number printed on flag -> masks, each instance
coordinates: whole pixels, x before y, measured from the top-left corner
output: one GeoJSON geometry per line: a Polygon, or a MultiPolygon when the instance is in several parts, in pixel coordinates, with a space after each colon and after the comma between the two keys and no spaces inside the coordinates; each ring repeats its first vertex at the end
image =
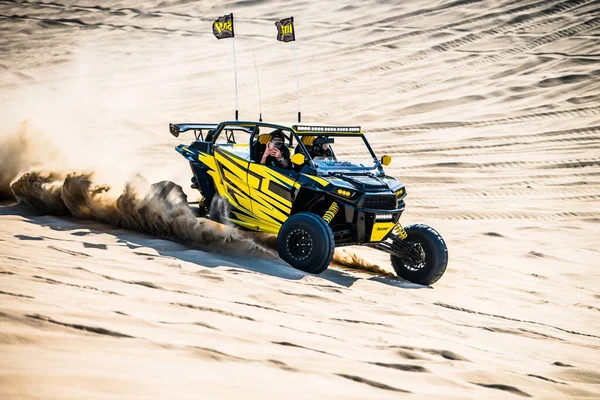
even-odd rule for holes
{"type": "Polygon", "coordinates": [[[234,37],[233,13],[232,13],[219,18],[213,22],[213,27],[212,25],[214,35],[217,39],[232,38],[234,37]]]}
{"type": "Polygon", "coordinates": [[[291,18],[286,18],[279,21],[275,23],[278,30],[277,40],[285,42],[295,41],[294,21],[292,16],[291,18]]]}

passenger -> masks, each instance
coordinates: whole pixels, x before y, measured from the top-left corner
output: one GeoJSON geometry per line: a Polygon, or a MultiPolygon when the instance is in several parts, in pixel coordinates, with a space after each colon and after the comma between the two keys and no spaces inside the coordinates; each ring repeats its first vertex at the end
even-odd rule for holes
{"type": "Polygon", "coordinates": [[[281,130],[277,130],[271,133],[272,139],[267,145],[260,161],[261,164],[273,167],[288,169],[290,164],[290,156],[289,149],[284,144],[285,138],[281,130]]]}
{"type": "Polygon", "coordinates": [[[312,146],[310,149],[310,155],[313,159],[317,157],[321,157],[330,158],[334,157],[333,152],[328,143],[324,143],[327,139],[323,136],[318,136],[314,141],[312,146]]]}

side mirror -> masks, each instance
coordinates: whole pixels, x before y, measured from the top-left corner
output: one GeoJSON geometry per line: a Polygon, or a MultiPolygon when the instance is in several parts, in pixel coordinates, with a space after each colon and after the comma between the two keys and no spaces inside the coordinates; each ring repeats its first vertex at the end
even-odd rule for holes
{"type": "Polygon", "coordinates": [[[381,164],[385,166],[389,165],[391,163],[392,159],[392,157],[388,155],[383,155],[381,158],[381,164]]]}
{"type": "Polygon", "coordinates": [[[291,161],[293,164],[301,166],[302,165],[305,163],[305,158],[304,154],[298,153],[296,154],[295,154],[291,157],[291,161]]]}

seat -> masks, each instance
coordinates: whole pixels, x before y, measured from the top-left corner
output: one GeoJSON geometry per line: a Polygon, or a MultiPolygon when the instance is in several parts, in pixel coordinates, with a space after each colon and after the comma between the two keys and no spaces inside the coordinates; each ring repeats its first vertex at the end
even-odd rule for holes
{"type": "Polygon", "coordinates": [[[271,141],[272,137],[272,135],[268,134],[260,134],[258,140],[259,143],[263,145],[265,145],[271,141]]]}
{"type": "Polygon", "coordinates": [[[253,143],[252,150],[252,161],[259,162],[262,155],[266,149],[266,145],[271,141],[273,135],[267,134],[260,134],[257,140],[253,143]]]}
{"type": "Polygon", "coordinates": [[[302,143],[306,146],[312,146],[313,143],[316,138],[315,136],[303,136],[302,139],[302,143]]]}
{"type": "MultiPolygon", "coordinates": [[[[304,146],[308,148],[308,149],[310,153],[310,147],[311,149],[313,143],[316,138],[316,136],[302,136],[302,142],[304,145],[304,146]]],[[[301,147],[299,144],[295,146],[294,154],[300,153],[301,151],[301,147]]]]}

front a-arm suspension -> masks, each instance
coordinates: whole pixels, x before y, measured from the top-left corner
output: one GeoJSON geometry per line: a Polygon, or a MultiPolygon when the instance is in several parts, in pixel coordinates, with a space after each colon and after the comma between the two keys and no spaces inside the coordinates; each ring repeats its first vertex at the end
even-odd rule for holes
{"type": "Polygon", "coordinates": [[[416,259],[420,257],[419,249],[416,248],[415,243],[412,243],[406,240],[408,235],[400,223],[399,221],[394,227],[392,232],[386,241],[377,243],[367,244],[367,246],[372,247],[385,252],[399,257],[404,260],[411,259],[416,259]]]}

